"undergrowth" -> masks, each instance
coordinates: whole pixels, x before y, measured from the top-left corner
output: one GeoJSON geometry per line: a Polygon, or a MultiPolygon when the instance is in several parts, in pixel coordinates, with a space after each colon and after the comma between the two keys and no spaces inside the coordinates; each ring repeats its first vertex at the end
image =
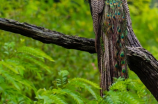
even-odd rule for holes
{"type": "Polygon", "coordinates": [[[32,47],[25,46],[16,48],[14,42],[10,43],[5,43],[2,48],[5,55],[0,61],[0,102],[3,104],[149,104],[151,101],[148,100],[149,96],[147,96],[147,91],[144,85],[140,84],[139,80],[133,79],[126,79],[121,78],[115,79],[115,83],[111,86],[109,91],[104,92],[104,96],[100,98],[99,92],[100,88],[98,84],[94,83],[93,82],[83,78],[69,78],[69,72],[66,70],[60,70],[54,79],[47,79],[47,82],[45,77],[52,74],[51,71],[52,69],[48,66],[47,66],[45,62],[48,61],[54,62],[54,60],[43,51],[32,47]],[[49,82],[49,85],[44,85],[49,82]]]}

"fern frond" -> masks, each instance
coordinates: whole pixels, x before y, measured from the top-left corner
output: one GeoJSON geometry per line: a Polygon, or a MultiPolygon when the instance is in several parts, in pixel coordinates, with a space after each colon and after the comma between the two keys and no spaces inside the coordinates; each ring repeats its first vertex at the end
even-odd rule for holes
{"type": "Polygon", "coordinates": [[[13,87],[14,85],[16,89],[20,90],[21,89],[19,84],[14,80],[14,76],[13,76],[7,73],[9,72],[2,70],[1,69],[0,73],[6,80],[7,81],[13,85],[13,87]]]}
{"type": "Polygon", "coordinates": [[[52,90],[53,94],[62,94],[70,96],[71,98],[75,100],[77,104],[84,104],[84,103],[81,97],[79,96],[74,92],[69,89],[55,89],[57,90],[52,90]]]}
{"type": "Polygon", "coordinates": [[[99,102],[96,100],[91,100],[88,102],[85,103],[88,104],[106,104],[104,103],[99,102]]]}
{"type": "Polygon", "coordinates": [[[69,96],[75,100],[77,104],[84,104],[84,103],[80,96],[79,96],[70,90],[68,89],[62,89],[63,93],[64,92],[69,96]]]}
{"type": "Polygon", "coordinates": [[[93,97],[97,100],[99,100],[101,97],[95,93],[95,92],[90,85],[87,85],[87,84],[83,82],[74,81],[66,85],[71,87],[70,88],[72,87],[70,86],[74,86],[82,88],[86,90],[90,93],[91,93],[93,97]]]}
{"type": "Polygon", "coordinates": [[[4,62],[5,61],[0,61],[0,64],[4,65],[4,66],[16,74],[19,74],[19,72],[8,63],[4,62]]]}
{"type": "Polygon", "coordinates": [[[15,78],[14,80],[25,86],[26,86],[34,90],[34,91],[38,90],[32,85],[34,84],[32,84],[28,81],[22,78],[15,78]]]}
{"type": "MultiPolygon", "coordinates": [[[[68,104],[63,100],[62,100],[60,96],[56,95],[59,93],[60,94],[64,91],[59,90],[61,89],[56,89],[55,91],[55,89],[52,91],[44,89],[39,89],[36,94],[37,94],[37,97],[35,98],[42,99],[44,100],[44,104],[49,104],[53,103],[58,104],[68,104]]],[[[65,94],[65,93],[66,92],[62,93],[65,94]]]]}
{"type": "Polygon", "coordinates": [[[83,82],[90,85],[95,88],[100,89],[101,89],[98,85],[86,79],[80,78],[75,78],[71,80],[70,79],[70,83],[74,81],[81,82],[83,82]]]}
{"type": "Polygon", "coordinates": [[[56,86],[59,87],[64,87],[68,82],[68,78],[69,72],[67,70],[63,70],[59,72],[58,75],[59,75],[57,79],[56,80],[56,86]]]}
{"type": "Polygon", "coordinates": [[[122,97],[121,97],[123,102],[129,104],[142,104],[146,103],[141,100],[143,99],[141,99],[135,94],[132,95],[131,93],[127,92],[121,92],[122,97]]]}
{"type": "Polygon", "coordinates": [[[55,104],[68,104],[66,102],[62,100],[59,96],[51,94],[50,97],[53,101],[55,104]]]}
{"type": "Polygon", "coordinates": [[[64,95],[67,93],[61,90],[63,89],[57,88],[59,89],[53,89],[52,92],[53,94],[57,94],[64,95]]]}
{"type": "Polygon", "coordinates": [[[106,102],[110,104],[120,104],[121,102],[119,96],[118,92],[119,93],[120,92],[108,91],[108,94],[105,98],[106,102]]]}
{"type": "Polygon", "coordinates": [[[41,58],[45,58],[49,60],[50,61],[55,61],[53,59],[44,52],[42,50],[35,48],[23,46],[24,47],[21,47],[16,51],[19,52],[31,55],[37,57],[41,58]]]}
{"type": "Polygon", "coordinates": [[[30,98],[23,94],[18,90],[14,89],[13,86],[5,86],[3,94],[3,98],[9,99],[8,100],[8,102],[6,103],[11,104],[32,104],[33,103],[30,98]]]}
{"type": "Polygon", "coordinates": [[[26,57],[28,56],[24,56],[24,58],[34,63],[42,68],[44,68],[47,72],[51,73],[50,67],[49,67],[45,64],[42,62],[37,60],[37,59],[26,57]]]}
{"type": "Polygon", "coordinates": [[[23,76],[25,69],[22,65],[18,60],[10,59],[8,59],[4,61],[0,61],[0,64],[2,64],[6,67],[12,71],[17,74],[21,74],[19,75],[23,76]]]}
{"type": "Polygon", "coordinates": [[[146,90],[145,89],[146,87],[145,86],[140,84],[140,82],[138,82],[138,80],[127,79],[125,82],[126,85],[127,83],[127,88],[128,86],[129,90],[133,90],[136,91],[137,95],[140,97],[146,96],[147,94],[146,90]]]}
{"type": "Polygon", "coordinates": [[[7,81],[12,84],[19,90],[22,88],[22,85],[26,86],[34,90],[36,90],[34,86],[29,82],[21,77],[22,76],[17,75],[14,75],[6,71],[2,70],[1,69],[1,74],[6,80],[7,81]]]}
{"type": "MultiPolygon", "coordinates": [[[[20,63],[23,67],[25,67],[25,69],[28,69],[26,70],[28,72],[28,71],[31,71],[32,74],[37,74],[38,72],[41,72],[41,70],[39,70],[39,68],[37,67],[38,65],[36,66],[36,64],[34,64],[32,61],[29,60],[32,60],[33,57],[31,57],[30,55],[24,55],[24,54],[21,54],[17,56],[21,57],[20,59],[18,59],[20,61],[20,63]],[[28,62],[29,61],[29,62],[28,62]]],[[[34,58],[35,60],[42,62],[42,60],[38,60],[37,58],[34,58]]]]}
{"type": "Polygon", "coordinates": [[[66,102],[62,100],[59,96],[55,95],[51,95],[53,94],[49,95],[41,95],[39,99],[43,99],[44,100],[44,104],[53,104],[51,103],[56,104],[68,104],[66,102]]]}
{"type": "Polygon", "coordinates": [[[67,70],[63,70],[58,73],[60,75],[58,76],[64,77],[69,75],[69,72],[67,70]]]}
{"type": "Polygon", "coordinates": [[[51,95],[39,95],[41,96],[37,97],[39,100],[43,100],[44,101],[43,104],[50,104],[54,102],[49,96],[51,95]]]}
{"type": "Polygon", "coordinates": [[[91,87],[86,84],[82,84],[87,91],[93,95],[93,97],[97,100],[100,98],[91,87]]]}
{"type": "Polygon", "coordinates": [[[111,87],[110,85],[110,90],[116,91],[114,90],[119,91],[127,91],[127,87],[125,83],[124,85],[124,81],[118,81],[114,83],[113,83],[111,87]]]}

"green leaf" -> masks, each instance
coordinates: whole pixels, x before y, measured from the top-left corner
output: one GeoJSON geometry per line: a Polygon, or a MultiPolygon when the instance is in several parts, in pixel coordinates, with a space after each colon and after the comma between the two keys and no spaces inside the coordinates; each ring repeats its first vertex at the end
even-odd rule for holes
{"type": "Polygon", "coordinates": [[[24,59],[27,59],[32,62],[36,64],[42,68],[44,68],[47,72],[51,73],[50,67],[48,66],[44,63],[40,61],[39,61],[36,59],[25,56],[22,56],[26,58],[24,59]]]}
{"type": "Polygon", "coordinates": [[[37,57],[41,58],[45,58],[49,60],[50,61],[55,61],[53,59],[41,50],[36,48],[29,47],[23,46],[24,47],[20,47],[17,51],[23,53],[31,55],[37,57]]]}
{"type": "Polygon", "coordinates": [[[95,88],[100,89],[101,89],[98,85],[86,79],[80,78],[75,78],[71,80],[70,79],[70,83],[74,81],[79,81],[80,83],[80,81],[90,85],[95,88]]]}
{"type": "MultiPolygon", "coordinates": [[[[19,74],[19,72],[13,67],[8,63],[3,61],[0,61],[0,64],[4,65],[5,67],[9,69],[13,72],[17,74],[19,74]]],[[[13,64],[13,63],[12,62],[12,64],[13,64]]]]}
{"type": "Polygon", "coordinates": [[[62,89],[62,92],[64,92],[69,96],[75,100],[77,104],[84,104],[84,103],[80,96],[79,96],[70,90],[68,89],[62,89]]]}

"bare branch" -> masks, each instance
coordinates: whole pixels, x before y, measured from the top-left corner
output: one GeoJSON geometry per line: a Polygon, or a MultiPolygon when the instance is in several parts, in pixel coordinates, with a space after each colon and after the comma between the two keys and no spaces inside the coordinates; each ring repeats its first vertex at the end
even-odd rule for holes
{"type": "Polygon", "coordinates": [[[20,34],[24,36],[30,37],[36,40],[38,40],[44,43],[50,44],[50,43],[58,45],[64,47],[64,48],[73,49],[84,51],[86,51],[90,53],[95,53],[94,43],[94,39],[89,39],[81,37],[67,35],[54,31],[49,30],[42,27],[37,27],[37,26],[26,23],[20,23],[16,21],[7,19],[0,18],[0,29],[11,32],[20,34]]]}
{"type": "Polygon", "coordinates": [[[141,47],[138,48],[138,47],[133,48],[129,47],[127,48],[128,50],[127,54],[128,58],[128,65],[130,69],[131,70],[135,72],[144,84],[157,100],[158,102],[158,93],[157,95],[158,89],[158,61],[154,58],[152,54],[151,54],[146,50],[141,47]]]}

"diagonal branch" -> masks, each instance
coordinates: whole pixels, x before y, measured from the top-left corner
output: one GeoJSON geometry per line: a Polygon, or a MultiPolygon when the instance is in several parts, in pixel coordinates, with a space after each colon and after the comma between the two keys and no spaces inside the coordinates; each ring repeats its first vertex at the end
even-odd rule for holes
{"type": "Polygon", "coordinates": [[[64,48],[73,49],[84,51],[86,51],[90,53],[95,53],[94,43],[94,39],[89,39],[81,37],[66,35],[59,32],[53,31],[50,30],[42,27],[40,27],[26,23],[20,23],[16,21],[7,19],[0,18],[0,29],[11,32],[20,34],[24,36],[30,37],[36,40],[38,40],[44,43],[50,44],[50,43],[58,45],[64,47],[64,48]]]}
{"type": "Polygon", "coordinates": [[[136,47],[132,48],[130,47],[126,48],[128,49],[127,54],[128,58],[128,62],[129,68],[137,74],[140,79],[148,89],[153,95],[156,99],[158,102],[158,93],[157,95],[158,91],[158,62],[153,56],[153,55],[146,50],[141,47],[140,48],[136,47]]]}
{"type": "MultiPolygon", "coordinates": [[[[49,30],[44,28],[35,26],[36,25],[32,25],[25,23],[20,23],[16,21],[12,20],[4,19],[0,18],[0,29],[11,32],[20,34],[24,36],[30,37],[36,40],[38,40],[44,43],[51,44],[55,44],[64,47],[64,48],[73,49],[84,51],[91,53],[96,53],[95,50],[94,43],[94,39],[90,39],[79,37],[66,35],[58,32],[49,30]]],[[[128,64],[131,70],[135,72],[145,85],[147,87],[157,100],[158,100],[158,93],[157,95],[158,89],[158,62],[147,50],[143,49],[136,38],[132,30],[131,30],[131,34],[132,32],[133,34],[128,37],[129,46],[132,46],[127,48],[128,64]],[[133,41],[135,41],[135,43],[139,43],[135,46],[139,46],[141,47],[134,47],[132,42],[132,44],[130,43],[133,41]],[[132,41],[131,38],[131,37],[133,37],[132,41]]],[[[129,26],[130,28],[133,29],[130,26],[129,26]]]]}
{"type": "Polygon", "coordinates": [[[130,17],[129,8],[128,7],[127,0],[122,0],[123,2],[123,7],[125,11],[127,24],[128,36],[127,35],[128,39],[128,45],[132,47],[142,47],[140,43],[136,37],[133,31],[131,18],[130,17]]]}

